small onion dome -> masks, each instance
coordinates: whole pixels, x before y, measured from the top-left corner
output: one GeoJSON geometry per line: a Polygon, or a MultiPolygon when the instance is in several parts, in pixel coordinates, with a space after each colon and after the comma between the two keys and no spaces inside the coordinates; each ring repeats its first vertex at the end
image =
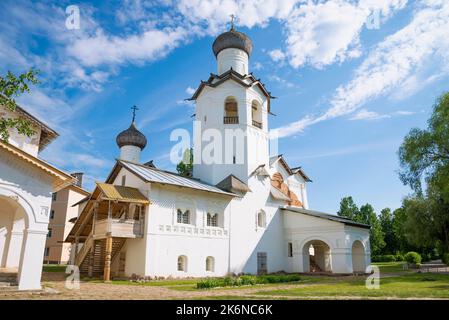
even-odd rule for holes
{"type": "Polygon", "coordinates": [[[219,35],[215,40],[212,47],[214,53],[216,58],[220,51],[229,48],[233,48],[240,49],[246,52],[250,57],[253,47],[252,42],[250,38],[245,34],[235,30],[236,29],[232,28],[226,32],[219,35]]]}
{"type": "Polygon", "coordinates": [[[117,144],[120,148],[127,145],[131,145],[139,147],[140,149],[144,149],[147,143],[147,140],[145,136],[139,131],[137,129],[134,122],[133,121],[129,128],[123,131],[117,135],[116,142],[117,144]]]}

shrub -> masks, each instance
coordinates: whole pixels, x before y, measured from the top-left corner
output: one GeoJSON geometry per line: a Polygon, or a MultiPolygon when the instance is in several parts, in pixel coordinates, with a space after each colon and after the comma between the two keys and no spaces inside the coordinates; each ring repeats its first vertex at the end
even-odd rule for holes
{"type": "Polygon", "coordinates": [[[240,277],[241,283],[241,285],[255,285],[257,282],[257,277],[250,275],[244,275],[240,277]]]}
{"type": "Polygon", "coordinates": [[[404,256],[400,253],[397,253],[395,256],[396,261],[399,262],[405,261],[405,260],[404,256]]]}
{"type": "Polygon", "coordinates": [[[378,255],[376,256],[372,256],[372,262],[393,262],[397,261],[395,256],[393,255],[378,255]]]}
{"type": "Polygon", "coordinates": [[[413,264],[418,265],[421,263],[422,259],[420,255],[418,253],[411,251],[412,252],[408,252],[404,257],[406,262],[407,261],[409,264],[413,264]]]}
{"type": "Polygon", "coordinates": [[[202,280],[197,283],[197,288],[200,289],[206,289],[211,288],[218,287],[222,286],[222,282],[221,282],[217,279],[204,279],[206,280],[202,280]]]}
{"type": "Polygon", "coordinates": [[[449,253],[446,253],[442,255],[442,262],[447,265],[449,265],[449,253]]]}
{"type": "Polygon", "coordinates": [[[259,284],[276,283],[295,282],[301,280],[300,276],[296,274],[291,274],[289,275],[265,275],[261,276],[247,275],[242,275],[238,277],[234,277],[228,276],[222,279],[213,279],[211,278],[202,280],[197,283],[197,289],[205,289],[217,287],[234,286],[252,285],[259,284]]]}

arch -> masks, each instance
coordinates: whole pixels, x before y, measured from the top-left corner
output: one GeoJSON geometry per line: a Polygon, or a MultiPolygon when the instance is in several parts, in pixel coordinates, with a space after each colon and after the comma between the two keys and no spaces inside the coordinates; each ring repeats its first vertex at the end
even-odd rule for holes
{"type": "Polygon", "coordinates": [[[352,251],[351,249],[352,259],[352,264],[353,272],[362,273],[364,273],[366,269],[365,256],[365,248],[363,244],[360,240],[355,240],[352,245],[352,251]]]}
{"type": "Polygon", "coordinates": [[[3,197],[8,200],[14,201],[16,202],[22,207],[26,214],[25,219],[26,217],[26,225],[29,226],[37,222],[37,218],[36,213],[33,207],[29,202],[29,201],[22,196],[17,192],[15,191],[0,185],[0,199],[3,197]]]}
{"type": "Polygon", "coordinates": [[[264,210],[260,210],[257,214],[257,226],[260,228],[265,228],[266,226],[266,214],[264,210]]]}
{"type": "Polygon", "coordinates": [[[224,106],[224,124],[237,124],[239,123],[238,104],[237,100],[234,97],[230,96],[225,99],[224,106]]]}
{"type": "Polygon", "coordinates": [[[302,248],[303,264],[303,272],[332,272],[332,264],[331,247],[327,242],[317,238],[318,237],[314,237],[313,239],[305,241],[305,242],[302,248]]]}
{"type": "Polygon", "coordinates": [[[210,272],[214,272],[215,270],[215,261],[214,257],[210,256],[209,255],[206,259],[206,271],[210,272]]]}
{"type": "Polygon", "coordinates": [[[264,128],[263,127],[262,111],[262,107],[261,105],[257,100],[253,100],[251,104],[251,105],[252,125],[260,129],[264,128]]]}
{"type": "Polygon", "coordinates": [[[187,256],[183,255],[179,256],[178,255],[177,264],[177,270],[183,272],[187,272],[187,260],[188,262],[187,256]]]}

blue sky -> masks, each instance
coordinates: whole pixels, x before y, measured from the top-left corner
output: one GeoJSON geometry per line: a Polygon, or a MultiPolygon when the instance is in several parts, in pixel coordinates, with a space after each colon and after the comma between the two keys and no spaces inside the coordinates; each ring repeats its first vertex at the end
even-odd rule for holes
{"type": "Polygon", "coordinates": [[[252,38],[254,45],[250,68],[278,99],[272,101],[272,110],[276,115],[269,118],[271,128],[280,129],[279,149],[291,166],[301,165],[314,182],[308,186],[310,208],[335,213],[343,196],[352,195],[358,204],[371,203],[378,211],[385,207],[397,208],[410,190],[399,182],[397,150],[403,138],[412,127],[424,127],[437,97],[448,89],[449,67],[449,2],[441,0],[408,1],[404,0],[260,1],[216,0],[106,1],[66,2],[6,1],[0,2],[0,67],[3,75],[8,69],[18,73],[35,66],[41,70],[41,84],[19,99],[21,105],[57,130],[61,136],[40,155],[47,161],[70,172],[85,171],[86,189],[105,178],[119,153],[114,137],[130,124],[132,104],[139,106],[137,125],[147,136],[148,144],[142,155],[144,161],[153,159],[158,167],[175,170],[167,155],[174,143],[169,141],[170,132],[176,128],[190,129],[193,106],[182,101],[217,68],[211,47],[215,36],[229,28],[229,16],[232,12],[238,16],[237,27],[252,38]],[[66,8],[70,5],[78,5],[80,12],[80,30],[66,29],[66,8]]]}

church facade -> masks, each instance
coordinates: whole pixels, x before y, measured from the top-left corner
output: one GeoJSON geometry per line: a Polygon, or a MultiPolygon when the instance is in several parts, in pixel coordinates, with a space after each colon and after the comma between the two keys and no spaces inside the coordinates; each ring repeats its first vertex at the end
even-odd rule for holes
{"type": "Polygon", "coordinates": [[[135,275],[145,277],[202,277],[244,273],[257,274],[284,272],[363,273],[370,263],[369,227],[344,218],[311,210],[307,198],[307,185],[311,180],[301,167],[290,167],[282,155],[269,156],[269,123],[272,96],[261,81],[249,72],[249,59],[252,49],[252,43],[249,37],[233,28],[218,36],[212,46],[217,62],[218,72],[201,83],[191,98],[196,103],[194,133],[195,139],[193,146],[193,171],[190,177],[158,169],[151,163],[140,163],[140,153],[147,143],[146,137],[137,130],[134,119],[130,127],[117,136],[117,143],[120,148],[120,156],[106,181],[98,184],[91,196],[80,202],[80,215],[66,240],[74,244],[72,259],[84,273],[91,275],[102,274],[106,281],[114,277],[129,277],[135,275]],[[219,143],[211,153],[207,141],[231,135],[236,144],[219,143]]]}

